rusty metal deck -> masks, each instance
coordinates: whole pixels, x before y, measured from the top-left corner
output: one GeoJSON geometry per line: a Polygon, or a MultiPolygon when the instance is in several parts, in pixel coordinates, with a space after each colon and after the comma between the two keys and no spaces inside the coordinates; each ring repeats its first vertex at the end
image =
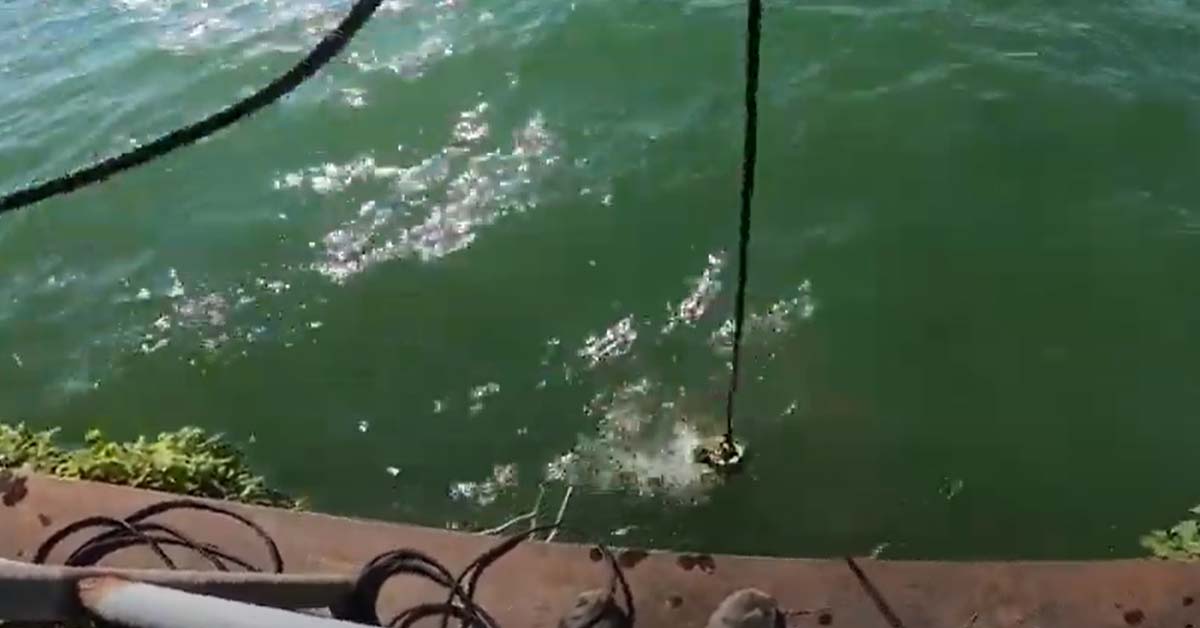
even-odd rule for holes
{"type": "MultiPolygon", "coordinates": [[[[1135,560],[1073,563],[1034,562],[978,563],[856,561],[896,616],[889,619],[845,560],[776,559],[624,550],[618,554],[635,593],[640,628],[699,628],[724,594],[751,585],[773,593],[787,609],[809,612],[791,617],[789,626],[849,626],[867,628],[982,628],[1026,626],[1044,628],[1160,627],[1187,628],[1200,624],[1200,565],[1135,560]]],[[[497,542],[495,538],[406,525],[222,503],[251,518],[277,539],[290,572],[355,573],[364,562],[385,550],[408,546],[433,554],[454,570],[497,542]]],[[[590,547],[567,544],[527,543],[497,564],[483,579],[479,600],[506,626],[518,628],[553,628],[578,591],[605,585],[608,574],[590,547]]],[[[32,476],[0,488],[0,557],[24,560],[50,532],[65,523],[90,515],[122,516],[169,495],[127,488],[32,476]]],[[[185,517],[173,519],[183,529],[240,554],[257,557],[263,551],[244,532],[207,521],[200,530],[185,517]]],[[[386,588],[381,607],[400,607],[428,600],[433,589],[405,580],[386,588]]],[[[121,566],[152,566],[131,555],[121,566]]]]}

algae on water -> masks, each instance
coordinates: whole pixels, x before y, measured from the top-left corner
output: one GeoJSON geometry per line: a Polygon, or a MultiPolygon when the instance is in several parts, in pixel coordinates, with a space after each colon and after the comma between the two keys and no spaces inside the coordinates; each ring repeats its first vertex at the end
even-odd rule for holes
{"type": "Polygon", "coordinates": [[[301,507],[300,501],[268,486],[264,478],[251,471],[242,452],[219,434],[212,435],[197,427],[185,427],[177,431],[160,433],[154,440],[143,437],[127,442],[110,441],[98,430],[90,430],[84,437],[84,445],[78,448],[65,448],[56,442],[59,429],[36,431],[21,423],[14,425],[0,423],[0,469],[22,468],[63,478],[88,480],[194,496],[289,508],[301,507]]]}
{"type": "MultiPolygon", "coordinates": [[[[1154,530],[1141,539],[1142,546],[1151,551],[1154,556],[1164,559],[1190,561],[1200,559],[1200,521],[1193,519],[1186,519],[1165,530],[1154,530]]],[[[1189,510],[1194,514],[1200,515],[1200,505],[1189,510]]]]}

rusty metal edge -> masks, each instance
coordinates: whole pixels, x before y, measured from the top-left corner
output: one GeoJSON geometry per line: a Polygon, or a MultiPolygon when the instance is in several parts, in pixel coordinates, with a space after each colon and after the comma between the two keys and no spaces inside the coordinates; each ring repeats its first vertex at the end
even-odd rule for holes
{"type": "MultiPolygon", "coordinates": [[[[629,550],[617,551],[638,599],[639,628],[670,628],[702,624],[719,600],[737,587],[756,586],[776,596],[794,615],[795,626],[844,625],[887,628],[896,618],[908,628],[983,628],[1037,625],[1041,628],[1160,626],[1179,628],[1200,624],[1200,566],[1147,560],[1014,562],[856,561],[859,569],[894,617],[888,617],[845,560],[767,558],[629,550]]],[[[403,546],[422,548],[454,567],[461,566],[496,541],[487,537],[417,526],[222,503],[255,519],[276,536],[293,570],[353,573],[376,552],[403,546]]],[[[484,582],[480,599],[506,625],[536,628],[553,627],[576,592],[603,584],[606,573],[584,545],[536,543],[519,548],[484,582]]],[[[33,548],[54,522],[97,513],[117,515],[172,496],[143,490],[30,476],[28,496],[18,505],[0,510],[0,556],[16,556],[33,548]]],[[[396,587],[381,598],[381,607],[410,604],[425,598],[420,588],[396,587]]],[[[235,538],[217,537],[220,542],[237,543],[235,538]]]]}

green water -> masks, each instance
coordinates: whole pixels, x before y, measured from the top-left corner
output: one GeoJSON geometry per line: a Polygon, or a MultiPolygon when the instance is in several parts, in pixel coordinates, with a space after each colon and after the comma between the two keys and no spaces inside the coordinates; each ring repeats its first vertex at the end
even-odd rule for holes
{"type": "MultiPolygon", "coordinates": [[[[490,526],[529,506],[546,478],[555,507],[566,482],[578,485],[568,513],[576,534],[618,543],[785,555],[864,553],[884,543],[891,557],[1095,557],[1137,555],[1140,533],[1176,520],[1200,499],[1194,468],[1200,414],[1200,5],[1190,0],[768,2],[763,69],[761,156],[749,295],[753,315],[738,427],[753,456],[743,475],[716,482],[687,460],[696,439],[719,432],[726,372],[721,326],[729,318],[740,142],[741,4],[716,0],[392,0],[338,63],[280,105],[215,138],[104,185],[0,219],[0,415],[79,434],[93,425],[123,437],[193,424],[227,432],[278,485],[309,496],[317,510],[439,525],[490,526]]],[[[0,4],[0,190],[60,172],[206,114],[285,69],[347,10],[346,1],[12,0],[0,4]]]]}

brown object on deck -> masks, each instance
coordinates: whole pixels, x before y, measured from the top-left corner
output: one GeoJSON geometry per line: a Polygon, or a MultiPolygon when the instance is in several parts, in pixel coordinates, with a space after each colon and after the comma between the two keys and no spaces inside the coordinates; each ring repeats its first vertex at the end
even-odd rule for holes
{"type": "MultiPolygon", "coordinates": [[[[637,628],[700,628],[726,594],[750,586],[772,594],[790,614],[789,627],[842,626],[861,628],[991,628],[1027,626],[1042,628],[1124,628],[1131,626],[1178,628],[1200,624],[1200,606],[1192,602],[1200,593],[1200,565],[1148,561],[964,563],[777,559],[635,551],[622,561],[637,603],[637,628]],[[892,615],[880,611],[881,599],[892,615]]],[[[221,503],[257,522],[278,541],[289,573],[357,573],[365,562],[384,551],[406,546],[422,550],[457,570],[497,542],[496,538],[404,525],[221,503]]],[[[482,579],[478,599],[506,628],[553,628],[582,591],[607,586],[606,566],[593,560],[588,546],[529,542],[498,562],[482,579]]],[[[29,475],[24,498],[12,506],[0,506],[0,557],[25,561],[52,530],[44,521],[65,523],[90,515],[122,516],[169,496],[142,490],[29,475]]],[[[194,515],[170,513],[164,519],[240,555],[265,557],[257,539],[226,522],[192,519],[194,515]]],[[[444,593],[416,580],[401,578],[385,588],[380,603],[382,614],[432,599],[444,599],[444,593]]],[[[131,550],[114,556],[114,566],[158,566],[150,555],[131,550]]],[[[184,561],[184,568],[205,568],[204,563],[184,561]]]]}

